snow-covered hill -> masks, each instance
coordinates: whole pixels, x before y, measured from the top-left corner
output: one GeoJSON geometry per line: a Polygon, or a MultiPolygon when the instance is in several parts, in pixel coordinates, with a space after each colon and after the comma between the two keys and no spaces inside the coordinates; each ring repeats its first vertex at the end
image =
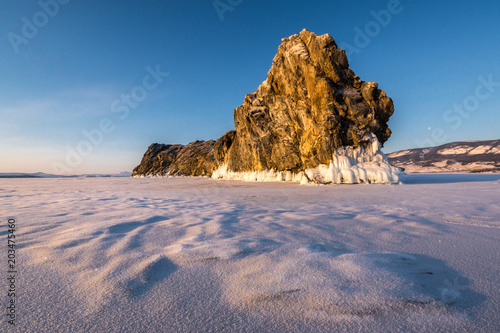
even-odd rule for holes
{"type": "Polygon", "coordinates": [[[404,168],[406,173],[439,173],[462,172],[500,172],[500,140],[489,140],[487,141],[467,141],[450,143],[435,147],[421,148],[398,151],[387,155],[390,163],[395,166],[404,168]]]}

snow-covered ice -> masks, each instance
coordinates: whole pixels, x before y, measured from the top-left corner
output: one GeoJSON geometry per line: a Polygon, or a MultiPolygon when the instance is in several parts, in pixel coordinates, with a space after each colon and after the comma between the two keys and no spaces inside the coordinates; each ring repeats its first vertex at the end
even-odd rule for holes
{"type": "MultiPolygon", "coordinates": [[[[84,178],[1,179],[0,186],[1,219],[15,218],[18,226],[16,233],[18,266],[18,325],[8,332],[328,332],[496,332],[500,326],[500,278],[498,272],[500,257],[500,175],[401,175],[402,185],[342,186],[304,186],[287,182],[259,183],[184,177],[160,178],[84,178]]],[[[0,232],[5,247],[7,231],[5,227],[0,232]]],[[[0,331],[6,331],[8,324],[3,317],[0,331]]],[[[5,262],[0,271],[0,279],[5,280],[5,262]]],[[[5,283],[0,291],[5,294],[5,283]]]]}

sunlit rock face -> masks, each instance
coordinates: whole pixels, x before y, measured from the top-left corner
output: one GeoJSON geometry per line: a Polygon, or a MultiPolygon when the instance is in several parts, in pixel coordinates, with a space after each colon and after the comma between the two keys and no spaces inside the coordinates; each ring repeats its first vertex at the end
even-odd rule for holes
{"type": "MultiPolygon", "coordinates": [[[[236,108],[234,114],[235,130],[227,133],[216,142],[215,149],[215,158],[220,166],[219,171],[215,176],[225,178],[227,174],[237,178],[235,172],[242,172],[246,174],[256,171],[276,170],[297,174],[310,168],[317,168],[321,164],[330,165],[338,151],[341,147],[371,147],[373,141],[384,143],[391,133],[386,123],[394,111],[392,100],[374,82],[364,82],[349,69],[347,58],[343,49],[339,49],[331,36],[327,34],[319,36],[304,29],[300,34],[283,39],[267,78],[255,92],[246,96],[243,105],[236,108]]],[[[341,182],[349,180],[346,173],[341,182]]]]}
{"type": "MultiPolygon", "coordinates": [[[[345,51],[338,48],[332,37],[327,34],[319,36],[304,29],[300,34],[283,39],[266,79],[255,92],[245,96],[243,104],[234,110],[235,129],[228,132],[216,141],[212,151],[213,161],[207,154],[208,148],[203,150],[204,157],[197,163],[191,163],[196,169],[180,168],[175,161],[164,167],[163,174],[172,174],[172,166],[176,165],[176,174],[196,175],[211,173],[213,178],[256,180],[269,180],[332,183],[352,183],[397,182],[396,170],[392,169],[379,148],[391,135],[387,123],[394,110],[393,101],[373,82],[364,82],[350,70],[345,51]],[[205,162],[209,163],[203,169],[199,164],[205,162]],[[377,164],[380,171],[374,171],[377,164]],[[325,166],[330,171],[324,173],[325,166]]],[[[190,161],[196,160],[195,152],[190,161]]]]}

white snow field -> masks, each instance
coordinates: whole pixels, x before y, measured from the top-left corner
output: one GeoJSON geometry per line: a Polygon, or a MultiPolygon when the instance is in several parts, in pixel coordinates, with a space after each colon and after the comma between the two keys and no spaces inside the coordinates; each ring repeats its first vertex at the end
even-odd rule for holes
{"type": "Polygon", "coordinates": [[[80,178],[2,179],[0,183],[0,199],[2,215],[0,272],[3,315],[7,305],[7,218],[16,219],[16,255],[18,275],[16,282],[16,327],[8,325],[7,316],[1,315],[0,332],[498,332],[500,325],[500,174],[401,175],[401,185],[301,185],[294,183],[244,182],[203,178],[80,178]]]}

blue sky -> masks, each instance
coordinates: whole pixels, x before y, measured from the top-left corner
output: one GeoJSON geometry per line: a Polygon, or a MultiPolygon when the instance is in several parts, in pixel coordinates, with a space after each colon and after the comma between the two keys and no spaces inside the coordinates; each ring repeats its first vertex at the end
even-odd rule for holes
{"type": "Polygon", "coordinates": [[[394,101],[396,111],[389,124],[394,134],[384,147],[385,152],[461,140],[500,139],[500,4],[496,1],[420,1],[416,0],[360,1],[322,1],[216,0],[179,1],[81,0],[2,1],[0,18],[0,172],[103,173],[129,171],[138,164],[146,148],[153,142],[184,144],[196,140],[215,139],[234,127],[232,117],[234,108],[242,104],[245,94],[253,92],[265,78],[281,40],[306,28],[319,34],[330,33],[339,46],[348,48],[350,67],[365,81],[375,81],[394,101]],[[136,100],[123,100],[126,95],[135,96],[136,100]]]}

